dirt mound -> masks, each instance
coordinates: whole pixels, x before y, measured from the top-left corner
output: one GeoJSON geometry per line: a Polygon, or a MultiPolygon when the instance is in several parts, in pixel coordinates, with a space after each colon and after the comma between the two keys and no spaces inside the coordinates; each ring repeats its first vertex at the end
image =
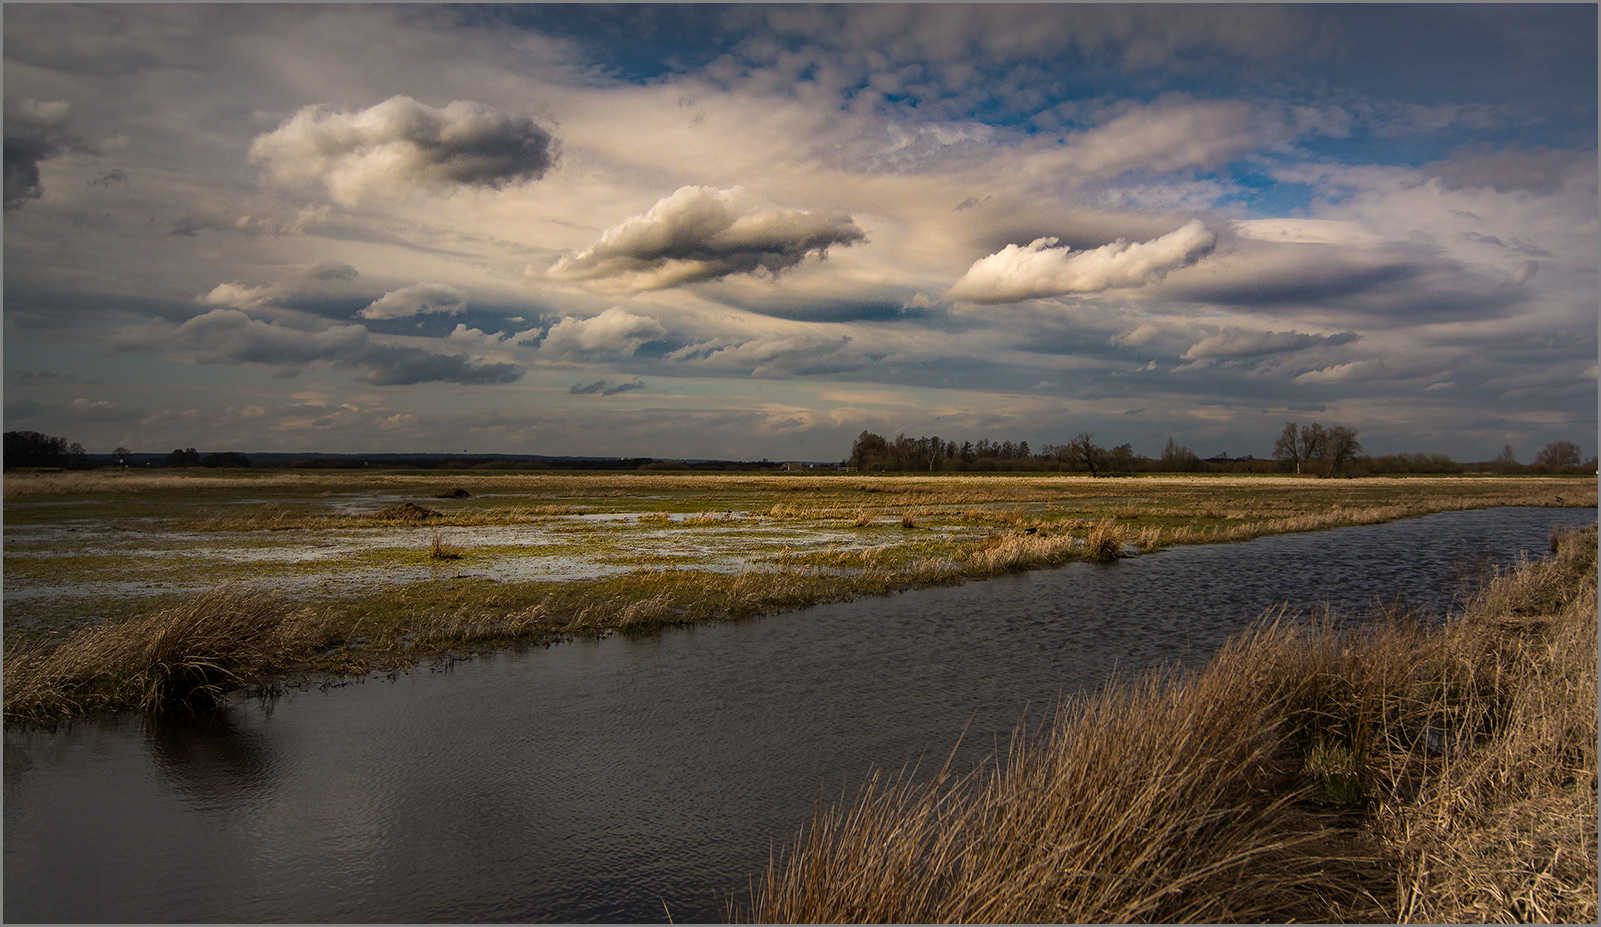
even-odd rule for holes
{"type": "Polygon", "coordinates": [[[469,498],[472,494],[464,488],[457,487],[447,491],[436,493],[433,498],[448,499],[452,498],[459,499],[469,498]]]}
{"type": "Polygon", "coordinates": [[[401,505],[381,510],[375,513],[376,517],[388,520],[415,521],[422,521],[443,516],[440,512],[408,502],[401,505]]]}

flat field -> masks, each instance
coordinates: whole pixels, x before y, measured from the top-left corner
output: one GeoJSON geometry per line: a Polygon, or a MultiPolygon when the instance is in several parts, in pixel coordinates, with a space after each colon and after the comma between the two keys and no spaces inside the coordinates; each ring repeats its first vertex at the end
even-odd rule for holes
{"type": "Polygon", "coordinates": [[[1596,506],[1596,482],[1591,478],[1479,477],[1320,479],[1290,477],[1140,477],[803,474],[205,471],[10,473],[4,481],[4,621],[8,678],[24,652],[36,659],[84,629],[122,626],[190,608],[203,597],[226,612],[231,597],[272,598],[274,610],[313,622],[317,632],[287,636],[294,646],[258,655],[227,671],[245,681],[264,673],[352,673],[465,650],[727,619],[844,598],[972,579],[1072,560],[1147,554],[1169,546],[1387,521],[1441,511],[1498,506],[1596,506]]]}

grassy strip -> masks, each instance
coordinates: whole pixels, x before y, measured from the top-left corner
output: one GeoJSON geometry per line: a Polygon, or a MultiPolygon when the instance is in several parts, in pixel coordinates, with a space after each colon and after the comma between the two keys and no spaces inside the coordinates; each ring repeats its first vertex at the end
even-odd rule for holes
{"type": "Polygon", "coordinates": [[[947,767],[928,782],[873,776],[851,804],[820,809],[814,822],[759,879],[749,909],[730,910],[730,919],[760,922],[1167,922],[1220,921],[1596,922],[1597,537],[1594,527],[1555,538],[1556,555],[1488,581],[1463,615],[1435,628],[1399,613],[1377,615],[1356,628],[1272,616],[1228,643],[1200,672],[1155,672],[1065,707],[1044,737],[1017,736],[1010,754],[959,778],[947,767]]]}
{"type": "Polygon", "coordinates": [[[374,599],[315,608],[294,605],[268,593],[219,587],[189,602],[129,620],[108,622],[63,635],[8,635],[4,661],[4,721],[48,727],[99,710],[161,711],[179,706],[201,707],[238,688],[271,686],[282,676],[363,673],[453,651],[615,632],[640,633],[709,621],[740,619],[775,610],[957,581],[960,570],[950,561],[929,559],[896,567],[870,567],[846,578],[812,569],[730,574],[693,570],[636,571],[593,580],[502,584],[473,579],[405,585],[374,599]]]}
{"type": "MultiPolygon", "coordinates": [[[[97,489],[135,499],[159,489],[177,526],[246,527],[263,532],[308,525],[332,529],[388,523],[432,531],[432,543],[420,550],[363,553],[361,564],[463,562],[465,569],[500,556],[528,556],[534,546],[490,548],[440,526],[544,520],[607,505],[637,514],[619,523],[562,522],[551,530],[572,533],[595,563],[668,564],[599,579],[499,582],[464,575],[395,585],[310,609],[257,595],[274,614],[317,614],[318,635],[266,634],[256,652],[227,658],[227,673],[203,677],[204,686],[265,685],[280,673],[354,672],[408,664],[431,654],[616,631],[641,632],[1031,569],[1077,559],[1114,560],[1132,543],[1139,551],[1391,520],[1439,511],[1499,504],[1551,504],[1558,488],[1573,502],[1594,504],[1594,484],[1545,480],[1300,481],[1281,478],[1093,481],[1085,479],[685,477],[494,477],[472,482],[474,506],[480,492],[494,496],[483,508],[418,519],[415,505],[355,517],[272,501],[219,520],[194,504],[204,498],[183,488],[257,496],[280,491],[302,501],[349,489],[437,488],[440,480],[387,475],[334,479],[284,474],[230,478],[128,475],[103,477],[97,482],[7,481],[7,495],[41,498],[97,489]],[[865,529],[879,546],[762,552],[763,519],[838,521],[833,531],[865,529]],[[723,549],[766,567],[734,575],[695,566],[723,549]],[[638,508],[676,493],[679,507],[700,510],[679,520],[638,508]],[[762,501],[761,516],[732,518],[730,500],[762,501]],[[605,545],[631,540],[629,547],[609,552],[605,545]],[[902,529],[884,534],[897,515],[902,529]]],[[[151,707],[171,699],[135,697],[124,686],[130,656],[185,610],[215,607],[234,620],[227,597],[215,594],[187,604],[165,597],[163,611],[68,634],[71,615],[97,614],[75,598],[64,621],[41,602],[21,601],[6,629],[6,720],[45,723],[103,708],[151,707]],[[97,669],[86,662],[91,653],[109,663],[97,669]]],[[[137,567],[146,580],[159,574],[132,548],[68,559],[7,553],[16,589],[62,577],[111,581],[137,567]]],[[[206,563],[198,554],[191,563],[175,558],[167,569],[227,578],[259,570],[303,574],[329,569],[323,564],[206,563]]],[[[127,603],[106,598],[104,615],[127,614],[127,603]]]]}
{"type": "Polygon", "coordinates": [[[6,720],[50,725],[99,710],[133,708],[151,712],[212,704],[248,679],[265,677],[278,670],[286,654],[311,654],[329,647],[338,640],[337,620],[328,611],[287,607],[273,596],[257,592],[238,592],[223,586],[186,603],[136,620],[87,628],[60,642],[35,640],[7,648],[4,660],[4,708],[6,720]]]}

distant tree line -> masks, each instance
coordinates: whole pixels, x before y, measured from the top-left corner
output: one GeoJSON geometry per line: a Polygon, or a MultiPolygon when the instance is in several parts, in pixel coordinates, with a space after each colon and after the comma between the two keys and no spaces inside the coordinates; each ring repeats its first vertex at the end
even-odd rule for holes
{"type": "MultiPolygon", "coordinates": [[[[1065,444],[1044,446],[1036,453],[1027,442],[951,441],[935,436],[911,438],[901,434],[892,439],[865,430],[857,438],[844,465],[863,471],[944,471],[967,472],[1000,471],[1081,472],[1096,476],[1118,473],[1160,472],[1197,472],[1204,464],[1193,451],[1170,438],[1161,458],[1154,459],[1136,454],[1128,443],[1106,448],[1096,443],[1091,433],[1081,432],[1065,444]]],[[[1253,463],[1270,467],[1271,461],[1232,461],[1241,466],[1253,463]]]]}
{"type": "MultiPolygon", "coordinates": [[[[1100,476],[1148,473],[1247,473],[1298,472],[1325,477],[1339,475],[1496,473],[1501,474],[1576,474],[1596,472],[1597,458],[1583,459],[1578,444],[1558,440],[1540,450],[1531,464],[1521,464],[1509,444],[1491,461],[1461,464],[1442,454],[1406,454],[1363,456],[1355,428],[1287,423],[1277,442],[1272,459],[1213,457],[1204,460],[1170,436],[1160,457],[1137,455],[1127,443],[1108,448],[1097,444],[1090,432],[1080,432],[1064,444],[1046,444],[1037,451],[1026,441],[951,441],[935,436],[910,438],[901,433],[892,440],[866,430],[857,437],[843,465],[863,471],[918,472],[950,471],[1079,472],[1100,476]]],[[[796,468],[769,460],[662,460],[648,457],[626,458],[419,454],[328,455],[264,454],[261,462],[236,452],[200,453],[194,447],[175,449],[167,455],[137,454],[119,446],[111,455],[89,455],[80,443],[31,431],[13,431],[4,433],[4,467],[64,469],[127,465],[218,468],[281,467],[316,469],[368,468],[434,470],[766,471],[796,468]]]]}
{"type": "Polygon", "coordinates": [[[1151,473],[1256,473],[1291,472],[1323,477],[1375,475],[1495,473],[1571,474],[1596,471],[1596,457],[1583,461],[1577,444],[1565,441],[1555,442],[1541,451],[1532,465],[1517,464],[1509,445],[1494,462],[1462,464],[1443,454],[1409,453],[1374,456],[1363,456],[1357,430],[1343,425],[1303,424],[1287,422],[1277,441],[1271,459],[1217,457],[1203,459],[1170,436],[1160,457],[1153,458],[1135,453],[1129,443],[1107,448],[1096,443],[1091,432],[1080,432],[1065,444],[1046,444],[1036,453],[1027,442],[955,441],[933,436],[912,438],[901,434],[892,439],[865,430],[856,438],[844,465],[863,471],[910,472],[954,471],[959,472],[1007,471],[1076,472],[1099,476],[1151,473]]]}
{"type": "Polygon", "coordinates": [[[10,431],[3,434],[3,451],[4,467],[81,468],[88,466],[88,456],[82,445],[76,442],[68,443],[66,438],[54,437],[31,431],[10,431]]]}
{"type": "Polygon", "coordinates": [[[1531,464],[1525,465],[1517,462],[1514,450],[1510,444],[1505,445],[1500,453],[1489,466],[1496,472],[1506,474],[1528,473],[1543,474],[1571,474],[1596,472],[1598,463],[1597,458],[1593,456],[1585,461],[1581,459],[1582,453],[1578,445],[1570,441],[1557,441],[1547,445],[1539,451],[1531,464]]]}

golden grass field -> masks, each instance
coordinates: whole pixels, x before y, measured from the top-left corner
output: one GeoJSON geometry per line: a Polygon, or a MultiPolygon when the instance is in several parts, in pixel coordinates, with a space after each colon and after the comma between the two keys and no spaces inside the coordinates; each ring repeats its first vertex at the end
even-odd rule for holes
{"type": "Polygon", "coordinates": [[[94,710],[164,705],[184,687],[163,674],[185,661],[174,641],[191,641],[205,670],[179,674],[202,695],[297,676],[357,674],[453,652],[740,618],[827,601],[962,581],[1082,559],[1148,554],[1166,547],[1386,521],[1441,511],[1506,505],[1596,505],[1594,480],[1550,477],[1430,477],[1327,480],[1291,477],[894,476],[767,474],[209,471],[8,473],[4,481],[6,720],[50,723],[94,710]],[[245,644],[213,653],[207,611],[250,616],[260,627],[221,635],[245,644]]]}

